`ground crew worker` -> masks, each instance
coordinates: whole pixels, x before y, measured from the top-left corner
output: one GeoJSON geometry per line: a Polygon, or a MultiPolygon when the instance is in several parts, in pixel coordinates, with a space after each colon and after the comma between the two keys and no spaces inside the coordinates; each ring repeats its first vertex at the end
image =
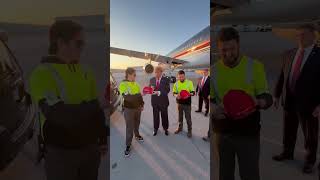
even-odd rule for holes
{"type": "Polygon", "coordinates": [[[272,97],[268,92],[266,77],[263,64],[246,56],[240,54],[239,36],[237,31],[233,28],[222,28],[218,34],[217,44],[221,59],[214,64],[212,70],[212,82],[213,91],[211,91],[211,97],[213,101],[212,123],[213,123],[215,154],[215,166],[219,168],[218,172],[219,180],[234,180],[235,160],[236,155],[239,164],[240,176],[242,180],[260,180],[259,169],[260,135],[260,113],[259,109],[266,109],[272,105],[272,97]],[[235,120],[225,115],[224,107],[222,99],[231,90],[241,90],[253,97],[256,102],[257,108],[254,112],[241,119],[235,120]]]}
{"type": "Polygon", "coordinates": [[[173,93],[175,97],[176,95],[176,100],[178,108],[178,123],[179,123],[178,127],[175,132],[175,134],[176,134],[180,133],[183,129],[183,113],[185,114],[186,122],[187,120],[188,131],[187,135],[190,139],[192,136],[192,129],[191,110],[191,96],[195,95],[193,84],[193,82],[185,78],[185,72],[181,69],[178,73],[178,81],[174,84],[173,89],[173,93]],[[181,98],[180,92],[184,90],[191,94],[190,95],[190,96],[185,99],[181,98]]]}
{"type": "Polygon", "coordinates": [[[136,76],[136,72],[135,69],[131,68],[127,68],[125,72],[125,80],[122,81],[119,85],[119,91],[123,98],[124,116],[126,124],[126,148],[124,153],[127,158],[130,154],[132,138],[134,133],[136,139],[141,142],[145,141],[144,140],[142,136],[140,135],[139,130],[141,114],[141,111],[143,111],[144,103],[141,93],[139,84],[135,81],[136,76]]]}
{"type": "Polygon", "coordinates": [[[95,79],[91,71],[85,66],[79,64],[80,56],[85,42],[83,28],[78,24],[68,20],[57,21],[50,27],[49,38],[49,55],[43,58],[41,62],[33,71],[30,78],[30,89],[33,100],[38,104],[41,111],[41,129],[45,144],[45,165],[46,175],[48,180],[68,180],[72,179],[91,180],[97,179],[100,160],[100,155],[106,153],[107,133],[106,122],[103,111],[100,107],[97,96],[95,79]]]}

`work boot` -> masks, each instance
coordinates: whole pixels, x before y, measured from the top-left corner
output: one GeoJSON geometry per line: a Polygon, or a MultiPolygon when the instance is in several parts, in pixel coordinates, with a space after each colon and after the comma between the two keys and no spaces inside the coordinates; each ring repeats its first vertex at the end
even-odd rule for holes
{"type": "Polygon", "coordinates": [[[144,140],[142,136],[140,135],[136,136],[135,135],[136,140],[140,141],[138,142],[143,142],[144,140]]]}
{"type": "Polygon", "coordinates": [[[190,129],[187,134],[187,137],[190,138],[192,137],[192,133],[190,129]]]}
{"type": "Polygon", "coordinates": [[[131,151],[130,146],[127,146],[124,153],[125,155],[125,157],[129,157],[130,155],[130,149],[131,151]]]}
{"type": "Polygon", "coordinates": [[[182,131],[182,127],[181,129],[180,127],[176,129],[174,133],[177,134],[181,132],[182,131]]]}

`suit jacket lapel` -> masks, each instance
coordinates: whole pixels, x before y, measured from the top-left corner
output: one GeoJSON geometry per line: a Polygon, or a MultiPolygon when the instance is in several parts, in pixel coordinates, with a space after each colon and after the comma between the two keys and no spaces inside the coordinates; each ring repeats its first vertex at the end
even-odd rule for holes
{"type": "Polygon", "coordinates": [[[316,46],[314,46],[311,52],[310,53],[310,54],[307,59],[302,69],[300,74],[302,74],[305,68],[306,69],[308,69],[304,67],[309,66],[310,62],[312,65],[312,62],[314,58],[313,57],[316,53],[316,46]]]}
{"type": "Polygon", "coordinates": [[[285,61],[286,63],[285,68],[286,66],[285,72],[285,76],[286,74],[285,79],[287,84],[290,77],[292,67],[296,53],[298,49],[296,48],[291,50],[290,50],[286,56],[285,59],[286,57],[285,61]]]}

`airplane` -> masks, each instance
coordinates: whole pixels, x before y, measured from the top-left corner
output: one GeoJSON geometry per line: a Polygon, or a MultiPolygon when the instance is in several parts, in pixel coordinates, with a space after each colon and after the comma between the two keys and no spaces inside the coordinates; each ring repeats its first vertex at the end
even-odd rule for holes
{"type": "MultiPolygon", "coordinates": [[[[280,0],[276,1],[266,0],[211,0],[210,4],[211,12],[211,35],[213,38],[221,27],[228,26],[232,26],[238,30],[240,35],[241,48],[242,52],[258,59],[268,65],[270,72],[278,72],[281,54],[286,50],[295,47],[296,35],[296,27],[297,27],[303,24],[314,24],[318,32],[318,40],[320,43],[320,15],[318,12],[318,7],[320,7],[320,0],[308,0],[304,1],[296,0],[280,0]]],[[[216,51],[216,44],[212,42],[211,51],[216,51]]],[[[216,59],[215,57],[211,59],[216,59]]]]}
{"type": "Polygon", "coordinates": [[[269,0],[211,0],[210,4],[211,12],[211,23],[212,27],[217,27],[226,25],[239,26],[251,26],[255,25],[258,27],[256,32],[261,31],[272,31],[273,34],[284,39],[295,40],[296,31],[296,27],[303,24],[313,24],[318,32],[316,33],[320,42],[320,16],[319,12],[320,2],[319,0],[308,0],[304,1],[296,0],[279,0],[276,2],[269,0]]]}
{"type": "MultiPolygon", "coordinates": [[[[157,54],[140,52],[132,50],[123,49],[114,47],[110,47],[110,53],[120,55],[131,57],[140,58],[149,61],[144,68],[145,72],[149,74],[153,72],[154,68],[150,61],[154,61],[157,62],[161,65],[165,65],[170,66],[171,70],[180,69],[200,69],[209,68],[210,64],[210,26],[208,26],[202,30],[198,33],[175,49],[170,52],[166,55],[161,55],[157,54]]],[[[172,75],[171,79],[176,79],[172,75]]]]}
{"type": "Polygon", "coordinates": [[[299,0],[280,0],[276,1],[268,0],[211,0],[210,4],[211,8],[211,24],[221,25],[222,24],[248,24],[275,25],[278,27],[291,27],[295,26],[299,24],[308,23],[319,23],[320,17],[319,10],[320,4],[320,0],[307,0],[303,1],[299,0]]]}

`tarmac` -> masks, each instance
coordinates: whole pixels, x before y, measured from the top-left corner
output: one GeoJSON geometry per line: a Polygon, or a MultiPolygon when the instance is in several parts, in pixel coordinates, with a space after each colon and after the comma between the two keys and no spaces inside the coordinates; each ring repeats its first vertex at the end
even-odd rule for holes
{"type": "MultiPolygon", "coordinates": [[[[145,179],[149,180],[154,179],[175,180],[180,179],[187,180],[191,179],[206,180],[210,179],[210,144],[201,139],[207,134],[209,123],[209,117],[205,117],[203,113],[195,113],[198,101],[197,97],[192,97],[192,111],[193,135],[191,139],[186,136],[187,128],[186,122],[184,118],[184,131],[177,135],[174,132],[178,125],[178,113],[175,99],[171,92],[169,95],[169,105],[168,109],[169,123],[169,136],[165,136],[160,123],[160,127],[157,136],[153,136],[153,118],[151,102],[151,95],[146,95],[143,97],[145,104],[141,117],[140,133],[145,138],[143,143],[133,140],[132,146],[133,148],[129,157],[124,157],[125,141],[125,122],[123,116],[120,112],[115,112],[111,117],[111,142],[110,161],[111,165],[110,174],[111,180],[120,180],[129,178],[133,180],[138,180],[145,179]]],[[[149,78],[142,74],[139,74],[137,81],[142,87],[148,82],[149,78]]],[[[118,82],[122,79],[120,74],[114,74],[115,78],[118,82]]]]}

